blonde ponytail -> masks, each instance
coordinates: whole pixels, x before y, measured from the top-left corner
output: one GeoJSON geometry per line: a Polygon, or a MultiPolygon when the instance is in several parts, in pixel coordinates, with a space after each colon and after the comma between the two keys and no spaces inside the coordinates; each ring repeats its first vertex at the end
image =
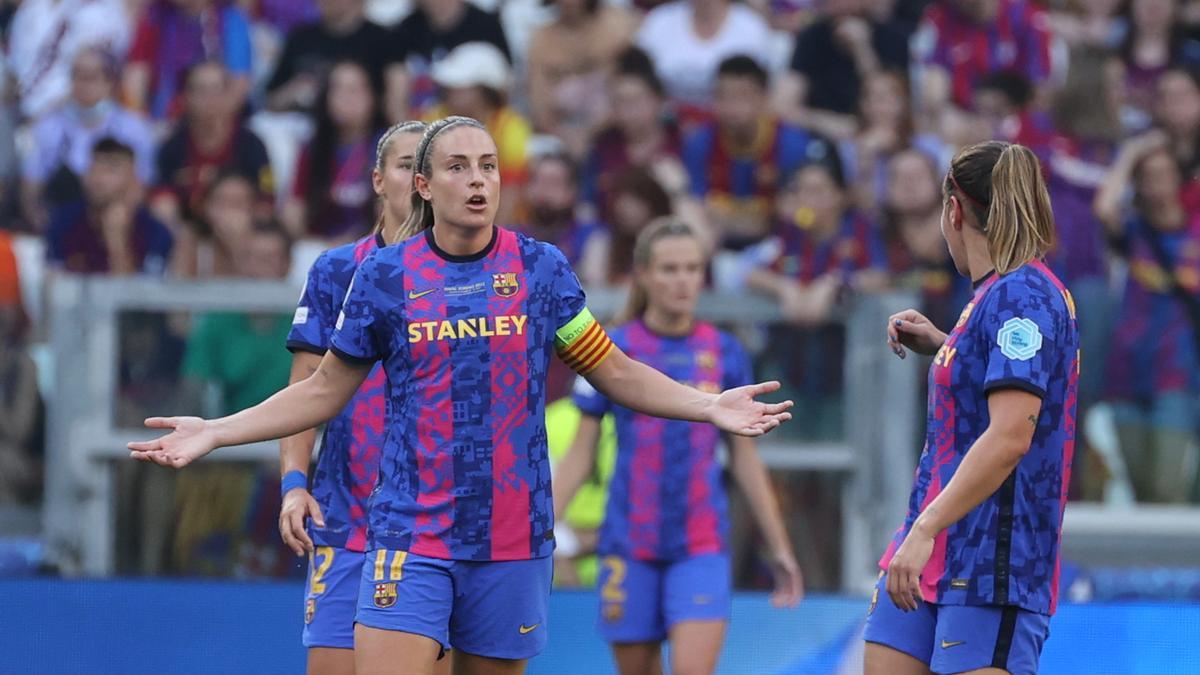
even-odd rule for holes
{"type": "MultiPolygon", "coordinates": [[[[703,241],[697,231],[686,222],[675,217],[665,216],[651,221],[637,237],[633,251],[633,265],[636,271],[644,270],[652,264],[653,245],[659,240],[670,237],[681,236],[693,238],[703,247],[703,241]]],[[[625,307],[614,318],[614,323],[618,325],[641,317],[647,310],[649,299],[645,288],[639,283],[635,274],[632,279],[625,307]]]]}
{"type": "Polygon", "coordinates": [[[990,257],[996,272],[1003,275],[1035,259],[1041,258],[1055,243],[1055,228],[1049,196],[1036,155],[1025,146],[997,141],[989,141],[964,148],[953,159],[944,187],[947,194],[956,194],[975,216],[987,240],[990,257]]]}

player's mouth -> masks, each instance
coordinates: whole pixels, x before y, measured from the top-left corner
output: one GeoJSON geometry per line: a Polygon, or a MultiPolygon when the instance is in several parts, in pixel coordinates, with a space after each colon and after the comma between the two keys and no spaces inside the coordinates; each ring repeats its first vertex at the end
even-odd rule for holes
{"type": "Polygon", "coordinates": [[[473,195],[466,201],[467,208],[472,211],[481,212],[485,211],[488,206],[488,201],[486,197],[482,195],[473,195]]]}

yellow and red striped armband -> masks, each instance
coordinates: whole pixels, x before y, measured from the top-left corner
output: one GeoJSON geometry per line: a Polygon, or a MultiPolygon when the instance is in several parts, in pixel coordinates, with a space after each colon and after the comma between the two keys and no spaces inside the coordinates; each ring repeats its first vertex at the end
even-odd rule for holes
{"type": "Polygon", "coordinates": [[[557,331],[555,337],[556,350],[560,358],[570,367],[581,375],[586,375],[596,369],[612,351],[614,344],[602,327],[589,310],[585,307],[577,316],[557,331]]]}

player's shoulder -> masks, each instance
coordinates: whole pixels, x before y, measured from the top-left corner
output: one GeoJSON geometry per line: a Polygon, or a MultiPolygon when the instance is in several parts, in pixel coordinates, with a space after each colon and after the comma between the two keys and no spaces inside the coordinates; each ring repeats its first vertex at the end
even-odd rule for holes
{"type": "Polygon", "coordinates": [[[1018,314],[1039,313],[1051,316],[1056,319],[1065,318],[1071,313],[1069,306],[1069,295],[1062,283],[1042,262],[1033,261],[997,278],[984,300],[982,309],[988,312],[1004,314],[1018,314]]]}
{"type": "Polygon", "coordinates": [[[563,270],[570,270],[570,264],[566,257],[558,247],[552,243],[537,239],[525,233],[500,227],[500,236],[513,238],[516,248],[524,262],[527,269],[536,272],[554,273],[563,270]]]}

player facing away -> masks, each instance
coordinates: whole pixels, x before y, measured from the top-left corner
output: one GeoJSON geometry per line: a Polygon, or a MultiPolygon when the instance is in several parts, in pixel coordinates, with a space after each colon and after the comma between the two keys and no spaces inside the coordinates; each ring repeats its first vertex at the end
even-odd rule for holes
{"type": "Polygon", "coordinates": [[[926,444],[916,473],[907,516],[879,564],[882,570],[865,628],[867,675],[934,673],[1035,673],[1058,597],[1061,527],[1075,439],[1079,344],[1074,303],[1067,289],[1040,260],[1055,240],[1051,207],[1037,158],[1024,146],[993,141],[964,148],[953,160],[944,184],[943,233],[958,271],[974,280],[975,292],[948,336],[913,309],[891,316],[887,329],[890,344],[900,357],[906,348],[936,356],[930,369],[926,444]]]}
{"type": "MultiPolygon", "coordinates": [[[[309,492],[307,475],[316,432],[312,429],[281,440],[282,502],[279,527],[284,542],[299,555],[310,555],[304,607],[303,643],[308,650],[309,675],[354,675],[353,634],[359,581],[367,536],[367,501],[375,483],[385,427],[385,375],[377,364],[346,408],[326,424],[320,454],[309,492]]],[[[379,139],[372,184],[383,205],[375,232],[360,240],[322,253],[311,267],[286,345],[293,353],[291,384],[315,373],[325,352],[350,281],[362,260],[376,248],[395,243],[410,211],[413,155],[426,125],[411,120],[389,128],[379,139]]],[[[450,673],[449,658],[439,661],[439,673],[450,673]]]]}
{"type": "Polygon", "coordinates": [[[247,410],[216,420],[182,417],[148,419],[146,426],[171,430],[155,440],[131,443],[132,457],[179,468],[219,447],[288,436],[332,418],[343,408],[379,360],[387,377],[388,423],[376,487],[370,499],[368,540],[355,629],[355,659],[357,675],[426,675],[448,643],[455,646],[455,670],[468,675],[523,672],[527,661],[545,646],[554,534],[544,416],[544,387],[548,362],[553,351],[617,404],[650,414],[706,422],[740,435],[762,435],[790,418],[790,401],[768,405],[753,398],[779,389],[774,381],[711,394],[680,384],[618,350],[589,312],[579,282],[557,248],[494,225],[500,184],[496,144],[478,121],[459,117],[440,120],[427,129],[415,153],[413,211],[405,225],[418,235],[375,251],[359,265],[330,342],[331,347],[314,374],[247,410]]]}
{"type": "MultiPolygon", "coordinates": [[[[596,550],[601,558],[599,632],[611,644],[620,675],[662,675],[661,642],[670,639],[672,673],[711,673],[715,670],[731,608],[731,573],[728,546],[728,505],[716,453],[722,433],[712,425],[656,418],[619,406],[580,377],[573,396],[583,415],[574,443],[555,474],[555,513],[561,515],[594,467],[601,418],[611,411],[615,416],[618,454],[596,550]]],[[[703,245],[691,227],[674,219],[660,219],[640,233],[633,252],[634,279],[623,323],[610,334],[615,345],[631,356],[701,390],[714,392],[747,384],[752,380],[750,361],[736,339],[693,315],[704,282],[706,263],[703,245]]],[[[802,579],[766,471],[751,438],[728,437],[732,475],[747,498],[766,541],[775,578],[774,604],[793,607],[803,595],[802,579]]]]}

